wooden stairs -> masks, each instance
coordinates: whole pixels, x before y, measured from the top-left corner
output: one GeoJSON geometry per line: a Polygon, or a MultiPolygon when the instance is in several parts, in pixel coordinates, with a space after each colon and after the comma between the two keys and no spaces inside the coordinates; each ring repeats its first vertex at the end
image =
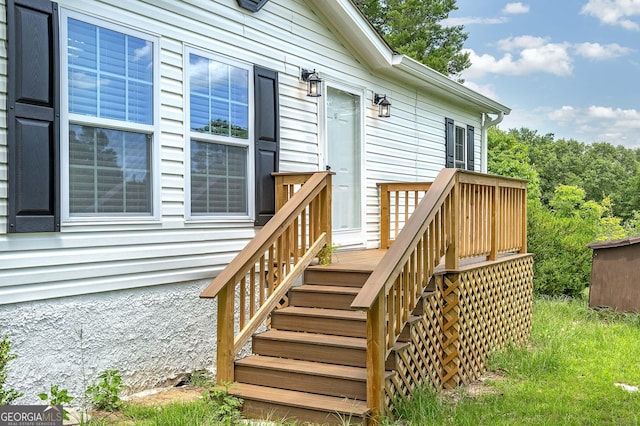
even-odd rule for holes
{"type": "MultiPolygon", "coordinates": [[[[296,420],[307,423],[331,424],[366,424],[370,413],[366,400],[366,313],[350,309],[351,303],[370,273],[361,271],[347,271],[329,267],[312,266],[305,271],[303,285],[292,288],[288,294],[289,306],[274,311],[271,316],[271,328],[267,331],[254,335],[252,341],[253,355],[235,362],[235,382],[229,389],[230,393],[244,400],[243,413],[246,417],[276,420],[296,420]]],[[[393,366],[393,354],[389,358],[387,367],[393,366]]]]}
{"type": "Polygon", "coordinates": [[[410,396],[421,383],[431,383],[436,389],[451,388],[474,379],[484,370],[488,351],[510,342],[523,343],[529,334],[532,302],[532,260],[526,249],[526,181],[444,168],[433,183],[393,183],[381,185],[381,250],[346,251],[334,254],[337,261],[328,266],[309,266],[325,247],[331,247],[331,172],[276,174],[276,214],[201,294],[202,298],[217,298],[217,340],[216,381],[220,385],[232,382],[228,392],[243,399],[244,416],[264,420],[297,421],[303,424],[368,424],[391,412],[396,396],[410,396]],[[250,340],[253,354],[241,360],[234,359],[250,340]],[[256,333],[268,319],[270,327],[265,332],[256,333]],[[295,282],[304,273],[303,285],[295,286],[295,282]]]}

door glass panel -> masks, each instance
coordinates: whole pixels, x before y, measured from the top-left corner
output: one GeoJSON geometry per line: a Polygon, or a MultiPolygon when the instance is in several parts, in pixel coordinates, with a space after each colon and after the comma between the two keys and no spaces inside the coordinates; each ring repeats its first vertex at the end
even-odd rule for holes
{"type": "Polygon", "coordinates": [[[327,87],[327,144],[328,148],[327,163],[335,173],[333,177],[333,230],[338,231],[352,231],[361,229],[361,154],[360,150],[361,126],[360,96],[356,95],[330,87],[327,87]]]}

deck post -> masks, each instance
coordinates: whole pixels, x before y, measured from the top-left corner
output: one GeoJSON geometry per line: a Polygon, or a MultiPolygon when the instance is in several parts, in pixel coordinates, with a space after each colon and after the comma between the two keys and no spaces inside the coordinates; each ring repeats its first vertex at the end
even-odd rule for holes
{"type": "Polygon", "coordinates": [[[385,249],[389,248],[390,219],[390,196],[389,189],[387,184],[379,184],[381,205],[380,206],[380,248],[385,249]]]}
{"type": "Polygon", "coordinates": [[[287,198],[286,193],[286,187],[284,183],[284,175],[274,175],[275,181],[275,206],[277,212],[280,208],[285,204],[287,198]]]}
{"type": "Polygon", "coordinates": [[[219,385],[233,383],[234,379],[234,303],[235,293],[232,286],[228,284],[218,293],[217,326],[217,354],[216,383],[219,385]]]}
{"type": "Polygon", "coordinates": [[[460,186],[456,175],[456,181],[451,191],[451,205],[450,218],[449,218],[451,226],[450,232],[451,232],[449,244],[446,250],[445,257],[445,268],[453,270],[458,269],[459,263],[460,237],[459,239],[460,227],[460,222],[466,218],[460,217],[461,213],[460,204],[460,186]]]}
{"type": "Polygon", "coordinates": [[[321,214],[321,232],[325,232],[327,237],[327,241],[326,243],[327,247],[332,248],[332,174],[328,173],[325,177],[326,182],[326,186],[322,192],[321,197],[321,205],[323,210],[321,214]]]}
{"type": "Polygon", "coordinates": [[[521,235],[522,242],[521,247],[519,253],[523,254],[527,253],[527,227],[528,223],[527,216],[527,191],[526,186],[522,193],[522,201],[521,214],[522,226],[521,224],[522,236],[521,235]]]}
{"type": "Polygon", "coordinates": [[[493,188],[493,197],[491,209],[491,219],[490,252],[488,260],[493,261],[497,260],[498,254],[499,232],[498,228],[500,223],[499,212],[500,214],[500,187],[497,181],[493,188]]]}
{"type": "Polygon", "coordinates": [[[385,309],[385,301],[384,294],[379,294],[375,301],[367,313],[367,357],[366,361],[367,369],[367,406],[372,409],[372,414],[374,419],[378,419],[384,412],[385,403],[384,399],[385,387],[385,366],[386,350],[385,309]]]}

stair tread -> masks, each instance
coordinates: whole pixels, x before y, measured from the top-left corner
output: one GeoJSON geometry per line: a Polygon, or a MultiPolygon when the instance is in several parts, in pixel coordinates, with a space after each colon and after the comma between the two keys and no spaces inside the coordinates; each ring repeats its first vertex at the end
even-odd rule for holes
{"type": "Polygon", "coordinates": [[[273,370],[280,370],[295,373],[301,373],[318,376],[331,377],[366,381],[366,368],[340,365],[292,359],[258,355],[253,355],[234,362],[238,366],[246,366],[255,367],[273,370]]]}
{"type": "Polygon", "coordinates": [[[357,287],[335,286],[323,285],[317,284],[304,284],[293,288],[292,291],[296,291],[316,293],[327,293],[340,294],[357,295],[361,289],[357,287]]]}
{"type": "Polygon", "coordinates": [[[337,319],[360,320],[366,320],[366,312],[361,311],[338,309],[306,307],[290,306],[274,311],[278,314],[289,315],[294,315],[337,319]]]}
{"type": "Polygon", "coordinates": [[[349,337],[334,335],[301,332],[289,331],[273,329],[254,335],[254,338],[262,338],[276,340],[322,345],[329,345],[360,349],[366,349],[366,338],[349,337]]]}
{"type": "Polygon", "coordinates": [[[249,399],[315,410],[331,412],[347,413],[359,416],[364,416],[368,414],[370,410],[364,401],[301,392],[241,383],[233,383],[229,388],[229,393],[244,399],[249,399]]]}
{"type": "MultiPolygon", "coordinates": [[[[300,343],[323,345],[330,345],[354,349],[361,349],[366,350],[367,338],[363,338],[315,333],[290,331],[282,330],[272,329],[261,333],[255,334],[253,338],[265,338],[271,340],[276,340],[300,343]]],[[[402,342],[396,342],[393,346],[393,350],[398,350],[405,347],[410,343],[402,342]]]]}

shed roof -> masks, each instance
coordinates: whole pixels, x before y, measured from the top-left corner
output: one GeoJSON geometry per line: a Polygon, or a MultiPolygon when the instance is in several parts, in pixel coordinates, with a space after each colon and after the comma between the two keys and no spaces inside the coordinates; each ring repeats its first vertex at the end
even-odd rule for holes
{"type": "Polygon", "coordinates": [[[594,249],[604,249],[609,248],[622,247],[636,244],[640,242],[640,236],[636,237],[629,237],[622,239],[605,241],[599,242],[595,242],[588,244],[588,247],[594,249]]]}

